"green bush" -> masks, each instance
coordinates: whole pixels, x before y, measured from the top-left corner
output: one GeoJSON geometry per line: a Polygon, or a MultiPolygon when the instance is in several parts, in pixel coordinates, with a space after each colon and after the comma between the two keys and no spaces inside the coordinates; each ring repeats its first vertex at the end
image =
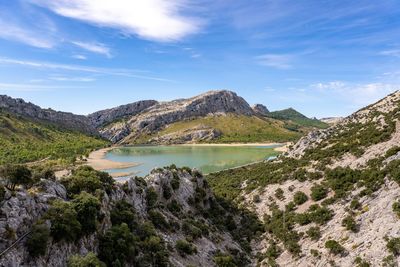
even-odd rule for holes
{"type": "Polygon", "coordinates": [[[312,200],[317,201],[321,200],[325,198],[326,198],[327,194],[328,194],[328,190],[325,186],[321,185],[316,185],[311,188],[311,196],[312,200]]]}
{"type": "Polygon", "coordinates": [[[146,191],[146,200],[148,209],[154,208],[156,205],[158,201],[158,195],[154,188],[152,187],[148,187],[146,191]]]}
{"type": "Polygon", "coordinates": [[[30,170],[26,167],[22,165],[5,165],[0,168],[0,177],[4,178],[6,180],[7,184],[6,183],[7,188],[13,191],[17,185],[31,185],[33,182],[32,174],[30,170]]]}
{"type": "Polygon", "coordinates": [[[159,212],[155,210],[150,210],[148,213],[148,215],[150,219],[154,225],[156,227],[163,230],[167,230],[171,227],[170,226],[168,222],[164,216],[159,212]]]}
{"type": "Polygon", "coordinates": [[[69,242],[74,241],[81,235],[81,231],[82,227],[77,217],[77,213],[74,208],[72,203],[56,200],[52,205],[45,217],[50,220],[51,224],[50,232],[54,239],[57,241],[65,240],[69,242]]]}
{"type": "Polygon", "coordinates": [[[47,245],[50,234],[50,231],[47,225],[43,224],[37,224],[32,227],[31,232],[31,233],[28,237],[26,243],[27,249],[31,257],[35,257],[45,255],[47,250],[47,245]]]}
{"type": "Polygon", "coordinates": [[[340,245],[337,241],[333,240],[327,240],[325,244],[325,248],[327,248],[331,254],[338,255],[342,255],[346,252],[343,246],[340,245]]]}
{"type": "Polygon", "coordinates": [[[73,199],[72,203],[75,210],[77,214],[77,218],[81,225],[81,229],[83,234],[88,234],[92,233],[96,231],[97,220],[101,205],[99,200],[95,197],[87,192],[83,191],[73,199]]]}
{"type": "Polygon", "coordinates": [[[191,255],[197,253],[197,251],[196,247],[192,244],[191,244],[185,240],[179,240],[177,241],[176,242],[175,247],[179,254],[184,257],[187,255],[191,255]]]}
{"type": "Polygon", "coordinates": [[[180,179],[177,173],[175,172],[173,172],[173,177],[171,181],[171,186],[174,191],[178,190],[180,186],[180,179]]]}
{"type": "Polygon", "coordinates": [[[175,215],[179,215],[179,214],[181,211],[182,210],[182,206],[174,199],[169,203],[167,205],[168,210],[174,214],[175,215]]]}
{"type": "Polygon", "coordinates": [[[237,266],[234,259],[231,255],[218,253],[219,254],[215,255],[213,259],[215,263],[218,267],[237,267],[237,266]]]}
{"type": "Polygon", "coordinates": [[[356,223],[354,219],[351,215],[349,215],[343,219],[342,222],[342,226],[345,227],[346,227],[346,229],[355,233],[359,231],[359,227],[356,223]]]}
{"type": "Polygon", "coordinates": [[[170,189],[169,185],[165,184],[162,186],[163,192],[163,196],[166,200],[170,199],[172,195],[171,188],[170,189]]]}
{"type": "Polygon", "coordinates": [[[88,254],[84,256],[76,255],[72,256],[68,261],[68,267],[106,267],[106,264],[98,259],[96,255],[94,253],[90,252],[88,254]]]}
{"type": "Polygon", "coordinates": [[[294,196],[293,200],[296,205],[301,205],[308,201],[308,197],[304,192],[298,191],[294,194],[294,196]]]}
{"type": "Polygon", "coordinates": [[[61,182],[63,183],[71,197],[78,194],[83,191],[94,194],[96,190],[100,189],[105,191],[109,193],[112,189],[114,183],[114,179],[107,173],[94,170],[91,166],[82,166],[77,169],[73,171],[71,176],[63,179],[61,182]]]}
{"type": "Polygon", "coordinates": [[[321,232],[319,227],[310,227],[306,232],[307,236],[312,240],[314,241],[318,241],[321,237],[321,232]]]}
{"type": "Polygon", "coordinates": [[[275,197],[280,200],[283,201],[285,199],[284,192],[281,188],[277,188],[279,189],[276,189],[275,193],[275,197]]]}
{"type": "Polygon", "coordinates": [[[353,210],[359,210],[363,207],[362,206],[358,199],[353,199],[350,204],[350,208],[353,210]]]}
{"type": "Polygon", "coordinates": [[[387,240],[387,249],[396,257],[400,255],[400,238],[392,238],[387,240]]]}
{"type": "Polygon", "coordinates": [[[131,204],[124,200],[122,200],[117,202],[111,211],[110,214],[111,221],[113,225],[119,225],[123,223],[125,223],[130,227],[128,228],[133,229],[137,225],[136,212],[132,204],[131,204]]]}
{"type": "Polygon", "coordinates": [[[357,257],[354,262],[355,263],[357,267],[369,267],[371,266],[370,263],[368,263],[365,259],[364,261],[361,257],[357,257]]]}
{"type": "Polygon", "coordinates": [[[120,225],[114,226],[103,235],[99,239],[99,256],[100,260],[107,264],[107,266],[119,266],[116,264],[120,264],[120,266],[124,266],[124,263],[133,261],[135,254],[136,256],[137,249],[136,245],[137,245],[135,236],[131,233],[129,228],[127,224],[124,223],[120,225]]]}
{"type": "Polygon", "coordinates": [[[397,202],[393,203],[392,208],[393,212],[400,218],[400,203],[399,201],[395,201],[397,202]]]}

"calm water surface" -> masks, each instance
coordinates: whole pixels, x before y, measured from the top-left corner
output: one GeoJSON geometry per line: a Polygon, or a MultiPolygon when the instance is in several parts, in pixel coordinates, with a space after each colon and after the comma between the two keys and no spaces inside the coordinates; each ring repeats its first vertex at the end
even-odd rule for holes
{"type": "Polygon", "coordinates": [[[196,168],[206,174],[212,172],[239,166],[250,163],[260,161],[280,154],[273,149],[280,145],[272,145],[270,146],[180,146],[144,146],[122,147],[113,149],[106,154],[106,159],[118,162],[129,162],[140,163],[140,165],[132,168],[124,169],[114,169],[106,170],[110,173],[133,172],[141,176],[148,175],[153,168],[167,166],[174,164],[179,167],[187,166],[192,168],[196,168]]]}

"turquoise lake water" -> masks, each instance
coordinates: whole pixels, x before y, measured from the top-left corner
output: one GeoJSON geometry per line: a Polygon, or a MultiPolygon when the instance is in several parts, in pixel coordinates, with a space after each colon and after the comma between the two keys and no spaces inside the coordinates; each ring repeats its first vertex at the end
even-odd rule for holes
{"type": "Polygon", "coordinates": [[[124,172],[135,173],[135,175],[142,176],[149,174],[152,169],[167,166],[174,164],[179,167],[187,166],[191,168],[197,168],[205,174],[235,167],[277,156],[279,153],[273,150],[280,145],[272,145],[270,146],[142,146],[124,147],[116,148],[108,152],[105,157],[106,159],[118,162],[129,162],[138,163],[141,165],[125,169],[114,169],[106,170],[110,173],[119,173],[124,172]]]}

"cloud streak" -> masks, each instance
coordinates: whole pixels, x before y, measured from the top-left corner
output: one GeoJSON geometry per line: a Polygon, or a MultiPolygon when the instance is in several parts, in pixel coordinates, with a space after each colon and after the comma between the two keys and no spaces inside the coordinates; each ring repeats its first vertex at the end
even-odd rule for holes
{"type": "Polygon", "coordinates": [[[349,101],[355,105],[360,106],[367,105],[374,102],[395,91],[400,89],[400,84],[378,82],[353,84],[341,81],[331,81],[333,82],[311,84],[311,88],[319,90],[322,93],[332,94],[338,96],[346,101],[349,101]]]}
{"type": "Polygon", "coordinates": [[[133,1],[131,0],[115,0],[111,1],[107,0],[60,0],[56,1],[52,0],[31,0],[31,2],[46,8],[62,16],[86,22],[92,25],[117,29],[128,35],[136,35],[144,39],[166,42],[180,40],[189,35],[199,31],[202,23],[200,19],[183,15],[183,12],[189,8],[188,0],[169,0],[171,1],[159,0],[133,1]]]}
{"type": "Polygon", "coordinates": [[[260,56],[256,57],[256,59],[259,65],[275,68],[284,70],[292,68],[292,63],[293,57],[292,55],[280,54],[265,54],[260,56]]]}
{"type": "Polygon", "coordinates": [[[141,79],[158,81],[163,82],[175,82],[172,80],[162,78],[138,74],[138,72],[144,72],[139,70],[124,69],[120,69],[100,68],[87,66],[77,65],[73,65],[61,64],[45,62],[34,61],[22,60],[6,58],[0,58],[0,64],[15,65],[28,67],[35,68],[56,70],[75,71],[106,75],[113,76],[121,76],[125,77],[141,79]]]}
{"type": "MultiPolygon", "coordinates": [[[[110,58],[112,57],[110,48],[105,45],[101,43],[96,43],[92,42],[92,43],[77,41],[72,41],[71,43],[81,48],[90,52],[104,55],[110,58]]],[[[81,59],[83,58],[78,58],[81,59]]]]}

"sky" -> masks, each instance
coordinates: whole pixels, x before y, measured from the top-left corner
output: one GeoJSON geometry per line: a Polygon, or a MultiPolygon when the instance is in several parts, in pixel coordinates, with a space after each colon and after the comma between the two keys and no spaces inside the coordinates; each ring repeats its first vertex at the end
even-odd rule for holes
{"type": "Polygon", "coordinates": [[[95,0],[0,0],[0,93],[30,101],[43,107],[82,114],[86,114],[102,109],[146,99],[154,99],[162,101],[189,97],[211,90],[227,89],[234,91],[252,104],[260,103],[266,105],[271,111],[292,107],[311,117],[346,116],[400,88],[400,1],[396,0],[297,0],[95,0]]]}

